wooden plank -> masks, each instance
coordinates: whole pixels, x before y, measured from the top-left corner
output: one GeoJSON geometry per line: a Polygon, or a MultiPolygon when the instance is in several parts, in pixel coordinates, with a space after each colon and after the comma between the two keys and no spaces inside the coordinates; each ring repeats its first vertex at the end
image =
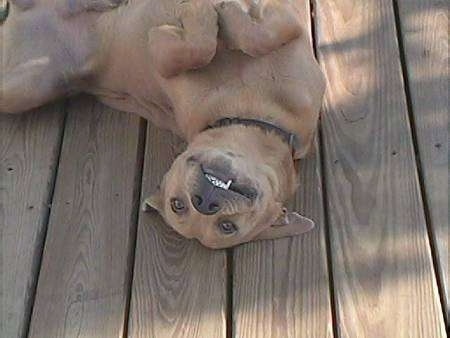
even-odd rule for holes
{"type": "Polygon", "coordinates": [[[124,333],[124,326],[127,309],[127,300],[131,279],[131,260],[134,242],[136,212],[138,208],[138,196],[141,152],[140,137],[140,121],[138,117],[111,110],[87,97],[72,100],[69,109],[48,231],[30,328],[30,337],[121,337],[124,333]]]}
{"type": "Polygon", "coordinates": [[[316,155],[312,155],[301,162],[300,179],[301,185],[296,197],[294,208],[315,221],[317,227],[310,232],[296,237],[250,243],[234,249],[233,318],[235,326],[233,337],[333,337],[333,332],[327,266],[324,221],[318,150],[316,155]]]}
{"type": "MultiPolygon", "coordinates": [[[[300,171],[299,175],[300,188],[293,204],[294,209],[313,219],[316,223],[316,229],[302,236],[276,240],[257,242],[240,246],[234,250],[233,297],[233,318],[234,324],[233,337],[333,337],[333,332],[327,266],[321,176],[319,149],[316,144],[315,152],[300,162],[300,171]]],[[[309,1],[299,0],[297,4],[303,16],[303,20],[310,28],[310,14],[309,1]]]]}
{"type": "Polygon", "coordinates": [[[331,250],[338,333],[344,337],[444,337],[445,331],[425,221],[406,106],[396,34],[392,2],[387,0],[349,1],[317,0],[316,28],[320,60],[327,78],[328,88],[322,121],[325,150],[326,183],[331,234],[331,250]]]}
{"type": "MultiPolygon", "coordinates": [[[[202,246],[196,241],[184,239],[167,226],[156,212],[141,214],[139,220],[130,314],[129,337],[193,337],[215,337],[226,337],[226,251],[213,251],[202,246]]],[[[168,132],[162,131],[150,125],[147,134],[147,142],[144,168],[142,197],[148,196],[157,187],[173,160],[183,147],[181,141],[168,132]]]]}
{"type": "Polygon", "coordinates": [[[53,183],[56,170],[62,133],[64,116],[62,104],[56,104],[24,114],[18,115],[10,115],[0,114],[0,337],[24,337],[26,333],[32,304],[48,217],[48,204],[53,188],[53,183]]]}
{"type": "Polygon", "coordinates": [[[418,145],[423,172],[423,177],[427,203],[430,214],[431,227],[438,265],[437,269],[440,278],[446,315],[448,324],[450,307],[449,292],[449,270],[448,266],[449,254],[448,240],[449,232],[448,187],[448,170],[449,166],[448,139],[449,72],[448,61],[449,56],[448,33],[448,7],[442,2],[427,0],[398,0],[399,15],[408,73],[408,77],[418,145]]]}

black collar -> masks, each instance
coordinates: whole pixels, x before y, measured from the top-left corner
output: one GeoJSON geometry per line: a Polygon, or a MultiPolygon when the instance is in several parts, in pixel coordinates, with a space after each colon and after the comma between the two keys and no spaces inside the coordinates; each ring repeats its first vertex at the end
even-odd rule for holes
{"type": "Polygon", "coordinates": [[[296,134],[289,132],[282,128],[274,124],[267,122],[259,120],[253,119],[246,119],[234,117],[235,118],[223,118],[218,120],[204,129],[211,129],[224,127],[232,125],[236,125],[253,126],[257,127],[267,132],[272,132],[276,134],[286,143],[290,146],[293,155],[295,154],[296,150],[300,149],[300,142],[298,137],[296,134]]]}

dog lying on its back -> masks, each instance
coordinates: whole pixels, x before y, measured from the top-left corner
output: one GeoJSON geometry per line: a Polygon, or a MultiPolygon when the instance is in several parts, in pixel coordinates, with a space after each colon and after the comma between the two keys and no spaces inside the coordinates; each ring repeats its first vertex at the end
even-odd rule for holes
{"type": "Polygon", "coordinates": [[[60,96],[83,92],[91,93],[104,103],[118,109],[139,114],[161,127],[170,129],[188,142],[188,149],[177,158],[163,180],[159,190],[146,200],[146,205],[158,210],[169,225],[185,237],[196,238],[210,248],[224,248],[257,239],[296,235],[312,228],[313,222],[294,212],[287,212],[283,205],[295,191],[297,186],[294,162],[306,154],[312,142],[325,86],[322,74],[313,56],[306,29],[300,21],[300,10],[290,0],[260,0],[257,4],[250,1],[177,0],[0,0],[0,43],[3,55],[0,66],[0,113],[17,113],[36,107],[60,96]]]}

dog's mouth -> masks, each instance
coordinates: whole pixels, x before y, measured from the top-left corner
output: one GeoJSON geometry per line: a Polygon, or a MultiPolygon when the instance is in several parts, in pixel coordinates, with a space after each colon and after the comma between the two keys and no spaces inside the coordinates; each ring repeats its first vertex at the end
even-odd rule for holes
{"type": "Polygon", "coordinates": [[[239,183],[235,175],[229,174],[231,173],[226,173],[222,170],[218,168],[212,168],[205,165],[201,165],[201,169],[202,173],[209,182],[214,186],[221,189],[235,193],[252,201],[256,199],[258,195],[257,190],[248,184],[243,184],[239,183]]]}

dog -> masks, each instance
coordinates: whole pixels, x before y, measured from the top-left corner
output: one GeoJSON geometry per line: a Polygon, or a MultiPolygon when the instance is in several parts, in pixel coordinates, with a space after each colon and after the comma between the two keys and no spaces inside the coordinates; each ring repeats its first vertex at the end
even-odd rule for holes
{"type": "Polygon", "coordinates": [[[314,226],[313,221],[295,212],[288,211],[284,205],[297,189],[296,161],[306,155],[311,145],[318,122],[319,112],[325,89],[324,77],[313,54],[307,29],[301,21],[301,9],[289,0],[232,1],[190,0],[0,0],[0,45],[2,49],[0,84],[0,113],[18,113],[34,108],[59,97],[84,92],[94,95],[101,101],[114,108],[138,114],[161,128],[169,129],[187,141],[188,147],[175,161],[164,177],[158,190],[145,200],[145,206],[158,211],[169,225],[186,238],[197,238],[203,245],[214,249],[225,248],[258,239],[270,239],[301,234],[314,226]]]}

